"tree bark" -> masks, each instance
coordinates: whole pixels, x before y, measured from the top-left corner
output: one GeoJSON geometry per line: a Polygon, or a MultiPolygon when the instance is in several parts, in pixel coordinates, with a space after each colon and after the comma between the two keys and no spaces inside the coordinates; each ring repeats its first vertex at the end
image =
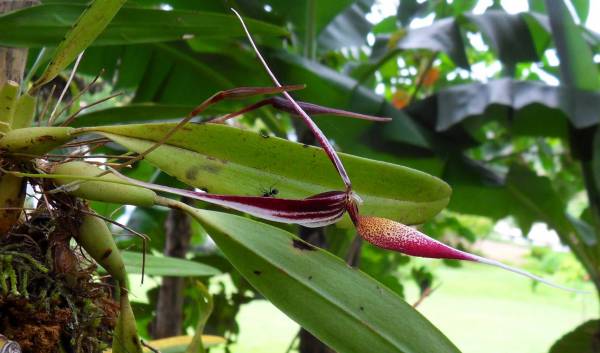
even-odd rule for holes
{"type": "MultiPolygon", "coordinates": [[[[23,205],[25,194],[25,183],[24,179],[9,175],[0,175],[0,209],[0,237],[4,237],[12,227],[19,219],[21,211],[17,209],[23,205]]],[[[0,47],[0,89],[8,81],[12,81],[18,84],[22,81],[27,59],[28,48],[18,48],[0,47]]],[[[0,14],[37,4],[38,0],[0,0],[0,14]]],[[[6,127],[6,131],[11,127],[6,127]]]]}
{"type": "MultiPolygon", "coordinates": [[[[183,332],[183,304],[184,298],[183,294],[185,283],[184,278],[178,277],[163,277],[163,281],[159,291],[155,323],[152,331],[154,338],[161,338],[181,335],[183,332]]],[[[189,248],[190,240],[192,231],[190,218],[187,214],[177,210],[170,210],[165,223],[165,243],[164,254],[168,256],[184,258],[189,248]]],[[[181,200],[187,204],[190,200],[181,200]]]]}
{"type": "MultiPolygon", "coordinates": [[[[8,80],[20,83],[22,80],[27,58],[28,48],[14,48],[0,47],[0,88],[8,80]]],[[[0,14],[19,9],[32,6],[40,2],[36,0],[0,0],[0,14]]]]}
{"type": "MultiPolygon", "coordinates": [[[[299,335],[299,353],[335,353],[335,351],[330,348],[309,332],[301,327],[299,335]]],[[[301,227],[299,234],[300,238],[318,247],[326,248],[327,244],[323,228],[311,228],[301,227]]]]}

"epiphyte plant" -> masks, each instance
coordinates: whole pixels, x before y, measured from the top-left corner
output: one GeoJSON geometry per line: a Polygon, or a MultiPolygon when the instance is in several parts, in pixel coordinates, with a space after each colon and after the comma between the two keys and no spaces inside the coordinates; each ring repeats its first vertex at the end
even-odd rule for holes
{"type": "MultiPolygon", "coordinates": [[[[302,200],[275,198],[265,194],[261,196],[243,196],[216,194],[184,190],[142,182],[125,176],[112,169],[113,173],[127,182],[150,189],[179,195],[204,201],[247,213],[260,218],[277,222],[297,224],[308,227],[320,227],[336,223],[347,212],[356,228],[358,234],[366,241],[378,247],[412,256],[420,257],[469,261],[495,266],[521,275],[556,288],[581,293],[585,292],[556,284],[523,270],[509,266],[497,261],[455,249],[432,238],[413,228],[386,218],[360,215],[361,197],[353,192],[351,180],[339,156],[324,134],[306,112],[305,108],[313,113],[339,113],[339,111],[306,103],[298,104],[287,91],[286,86],[282,86],[270,69],[254,42],[251,35],[239,13],[232,9],[238,18],[257,57],[275,85],[273,93],[281,92],[286,100],[279,98],[268,98],[241,110],[206,122],[208,123],[223,122],[228,119],[269,104],[277,108],[291,112],[300,117],[309,128],[336,169],[345,186],[345,191],[330,191],[315,195],[302,200]]],[[[386,122],[388,118],[374,117],[354,113],[342,112],[342,115],[386,122]]],[[[207,106],[206,101],[189,116],[195,115],[207,106]]]]}
{"type": "MultiPolygon", "coordinates": [[[[335,298],[338,305],[320,305],[321,310],[302,318],[305,303],[293,305],[286,312],[303,326],[319,332],[314,322],[334,318],[339,322],[346,320],[353,329],[347,332],[375,332],[367,349],[356,348],[365,340],[358,334],[358,343],[338,332],[331,338],[324,329],[316,334],[339,352],[379,351],[384,352],[429,352],[429,348],[410,348],[410,342],[422,340],[427,347],[450,347],[444,351],[455,352],[432,327],[431,334],[411,331],[412,327],[423,328],[427,322],[384,286],[354,270],[324,251],[304,243],[281,229],[243,217],[217,212],[183,207],[175,201],[159,196],[152,190],[177,193],[245,212],[263,219],[315,227],[341,222],[353,225],[364,239],[380,247],[415,256],[468,260],[501,265],[451,248],[391,219],[399,219],[408,224],[420,223],[446,205],[444,198],[449,196],[448,185],[421,172],[416,183],[433,183],[443,187],[441,201],[427,213],[415,212],[412,220],[392,216],[379,208],[373,212],[374,194],[366,191],[355,169],[368,170],[351,165],[352,158],[337,153],[308,114],[331,114],[376,121],[387,120],[296,101],[287,93],[301,86],[281,86],[271,73],[246,29],[251,45],[278,87],[241,87],[219,92],[208,99],[177,124],[152,124],[132,126],[145,138],[136,140],[122,126],[75,128],[66,127],[76,118],[77,114],[61,120],[61,110],[55,108],[48,125],[53,122],[62,126],[29,128],[33,112],[25,119],[17,112],[12,122],[1,121],[2,187],[10,180],[17,196],[27,180],[38,191],[39,201],[35,209],[14,212],[26,221],[17,229],[14,218],[0,224],[8,226],[12,239],[26,226],[43,224],[60,231],[47,236],[61,235],[55,245],[59,267],[64,273],[73,263],[68,244],[72,237],[86,253],[118,282],[115,292],[122,288],[119,300],[121,309],[114,328],[113,352],[141,352],[126,288],[127,276],[122,259],[106,223],[114,221],[94,213],[84,200],[96,200],[143,207],[166,206],[188,211],[203,224],[228,259],[242,275],[275,304],[283,291],[276,285],[289,284],[293,291],[311,295],[311,308],[335,298]],[[234,144],[231,131],[235,130],[249,140],[243,147],[251,149],[253,144],[282,146],[283,140],[262,138],[257,134],[216,124],[265,105],[293,114],[303,120],[315,135],[322,149],[285,142],[299,152],[289,158],[312,152],[314,159],[329,157],[338,173],[333,175],[337,183],[323,182],[310,185],[299,172],[294,182],[287,180],[285,173],[264,176],[265,171],[244,174],[244,168],[236,168],[236,155],[245,152],[243,148],[234,149],[223,156],[219,152],[226,144],[208,146],[213,150],[200,155],[207,160],[197,161],[190,158],[178,178],[206,192],[188,192],[129,179],[115,171],[145,158],[151,164],[169,173],[172,166],[163,169],[154,157],[169,150],[168,162],[180,157],[173,153],[191,155],[181,137],[193,130],[199,139],[212,132],[234,144]],[[185,124],[208,106],[224,99],[282,93],[285,97],[268,98],[240,110],[212,120],[210,124],[185,124]],[[110,139],[138,155],[105,156],[125,162],[106,161],[104,170],[74,159],[91,158],[90,150],[74,148],[106,143],[110,139]],[[203,185],[189,183],[207,177],[205,172],[212,173],[212,179],[223,179],[223,184],[236,182],[236,188],[227,189],[212,180],[203,185]],[[80,141],[71,140],[86,133],[99,133],[104,137],[80,141]],[[69,153],[58,156],[57,162],[49,152],[62,145],[69,153]],[[345,280],[351,284],[340,290],[327,286],[334,276],[336,285],[345,280]],[[277,185],[277,195],[261,190],[266,185],[277,185]],[[227,181],[227,168],[237,174],[227,181]],[[131,142],[140,143],[141,149],[126,145],[131,142]],[[223,223],[216,226],[214,220],[220,217],[223,223]],[[373,342],[386,348],[375,350],[373,342]],[[274,289],[264,287],[263,282],[269,282],[274,289]],[[355,190],[365,198],[363,205],[355,190]],[[431,336],[441,345],[431,344],[431,336]],[[345,186],[340,187],[338,175],[345,186]]],[[[82,41],[75,35],[67,34],[65,41],[79,41],[78,45],[61,45],[57,51],[68,51],[69,55],[58,55],[29,92],[34,95],[44,82],[66,67],[95,37],[89,32],[82,41]]],[[[35,295],[20,284],[28,282],[13,264],[33,266],[29,259],[8,257],[2,259],[7,277],[1,276],[10,292],[35,295]]],[[[107,24],[123,1],[96,1],[82,17],[89,24],[92,12],[104,14],[102,21],[94,21],[93,32],[107,24]],[[111,2],[109,10],[101,4],[111,2]]],[[[327,165],[312,169],[322,174],[332,171],[327,165]]],[[[386,192],[392,194],[399,187],[397,183],[394,188],[385,186],[386,192]]],[[[9,195],[8,188],[0,189],[0,198],[9,195]]],[[[414,175],[406,168],[392,166],[397,170],[414,175]]],[[[37,271],[34,279],[42,277],[46,271],[37,271]]],[[[22,200],[16,200],[14,209],[23,205],[22,200]]],[[[292,301],[296,298],[284,298],[279,304],[292,301]]],[[[23,95],[24,103],[31,102],[30,96],[23,95]]],[[[364,158],[358,167],[369,166],[364,158]]],[[[36,253],[34,261],[45,259],[36,253]]]]}

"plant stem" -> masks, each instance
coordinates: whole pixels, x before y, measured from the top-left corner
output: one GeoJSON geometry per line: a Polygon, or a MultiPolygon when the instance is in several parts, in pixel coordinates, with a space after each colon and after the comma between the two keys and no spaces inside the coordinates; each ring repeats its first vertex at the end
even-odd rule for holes
{"type": "Polygon", "coordinates": [[[316,15],[316,0],[308,0],[306,3],[306,24],[305,33],[304,56],[311,60],[315,60],[316,56],[316,23],[315,19],[316,15]]]}

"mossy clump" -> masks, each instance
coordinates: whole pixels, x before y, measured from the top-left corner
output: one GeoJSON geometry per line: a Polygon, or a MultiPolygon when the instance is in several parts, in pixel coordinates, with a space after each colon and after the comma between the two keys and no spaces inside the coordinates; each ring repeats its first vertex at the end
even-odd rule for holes
{"type": "Polygon", "coordinates": [[[82,217],[81,210],[86,208],[81,202],[67,195],[57,193],[38,200],[38,204],[21,222],[0,238],[0,334],[19,343],[23,353],[100,353],[110,346],[119,308],[118,303],[113,300],[113,285],[100,279],[97,275],[95,266],[73,242],[82,217]]]}

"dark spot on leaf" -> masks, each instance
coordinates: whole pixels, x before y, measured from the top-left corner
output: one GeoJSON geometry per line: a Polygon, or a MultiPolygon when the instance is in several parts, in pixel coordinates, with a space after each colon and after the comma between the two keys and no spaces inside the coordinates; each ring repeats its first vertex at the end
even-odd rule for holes
{"type": "Polygon", "coordinates": [[[313,276],[311,275],[309,275],[308,278],[308,280],[312,280],[313,276]]]}
{"type": "Polygon", "coordinates": [[[199,168],[209,173],[213,174],[217,174],[220,170],[221,168],[217,167],[219,166],[211,165],[203,165],[199,168]]]}
{"type": "Polygon", "coordinates": [[[317,248],[310,244],[298,239],[293,239],[293,247],[300,250],[305,250],[312,251],[317,250],[315,249],[317,248]]]}
{"type": "Polygon", "coordinates": [[[212,174],[217,174],[220,170],[221,168],[215,165],[208,165],[200,164],[202,165],[197,165],[189,168],[186,172],[186,177],[190,180],[196,180],[198,175],[198,172],[202,170],[212,174]]]}
{"type": "Polygon", "coordinates": [[[262,274],[262,271],[256,270],[254,270],[253,273],[258,276],[262,274]]]}
{"type": "Polygon", "coordinates": [[[139,344],[138,340],[136,336],[131,336],[132,343],[135,345],[138,345],[139,344]]]}
{"type": "Polygon", "coordinates": [[[307,144],[303,144],[303,148],[307,148],[310,146],[307,144]]]}
{"type": "Polygon", "coordinates": [[[190,180],[195,180],[199,171],[199,167],[197,166],[191,166],[186,172],[186,178],[190,180]]]}
{"type": "Polygon", "coordinates": [[[211,156],[206,156],[206,159],[213,161],[217,161],[223,164],[227,164],[228,162],[227,160],[221,159],[211,156]]]}
{"type": "Polygon", "coordinates": [[[360,310],[363,311],[364,311],[364,307],[362,306],[360,306],[360,310]]]}
{"type": "Polygon", "coordinates": [[[57,139],[53,136],[49,135],[43,135],[36,138],[37,142],[40,142],[53,141],[57,139]]]}
{"type": "Polygon", "coordinates": [[[103,254],[101,258],[103,260],[107,259],[112,253],[112,249],[107,249],[103,254]]]}
{"type": "Polygon", "coordinates": [[[265,138],[269,138],[270,137],[266,132],[262,131],[260,133],[261,137],[265,138]]]}

